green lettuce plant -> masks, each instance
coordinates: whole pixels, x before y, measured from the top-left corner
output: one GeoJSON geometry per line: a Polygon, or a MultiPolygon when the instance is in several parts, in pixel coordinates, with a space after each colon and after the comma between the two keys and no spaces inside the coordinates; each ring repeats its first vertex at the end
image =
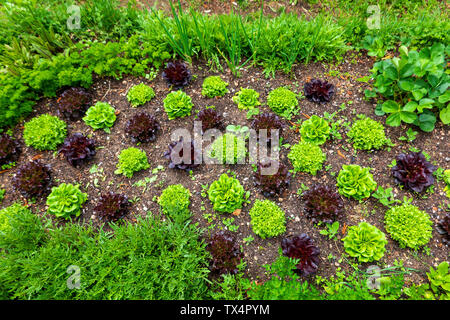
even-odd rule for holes
{"type": "Polygon", "coordinates": [[[155,97],[155,93],[152,87],[148,86],[143,83],[134,86],[130,88],[127,95],[127,99],[130,103],[132,107],[136,107],[144,104],[150,101],[155,97]]]}
{"type": "Polygon", "coordinates": [[[409,247],[413,249],[418,249],[428,243],[432,236],[432,222],[429,216],[426,212],[421,210],[407,201],[406,201],[401,205],[393,207],[386,212],[384,220],[386,230],[394,240],[398,241],[401,248],[409,247]]]}
{"type": "Polygon", "coordinates": [[[56,187],[53,187],[51,192],[47,199],[46,203],[48,206],[47,212],[56,216],[57,217],[61,217],[65,219],[69,219],[72,216],[78,217],[81,213],[81,208],[83,204],[87,199],[87,194],[80,191],[79,186],[77,185],[63,183],[56,187]]]}
{"type": "Polygon", "coordinates": [[[218,180],[214,181],[211,185],[208,190],[208,196],[213,205],[213,210],[220,212],[232,213],[237,209],[241,209],[244,201],[244,189],[240,183],[236,178],[230,177],[225,173],[220,176],[218,180]]]}
{"type": "Polygon", "coordinates": [[[444,181],[446,185],[444,189],[445,192],[447,197],[450,198],[450,169],[448,169],[444,171],[444,181]]]}
{"type": "Polygon", "coordinates": [[[294,168],[294,172],[306,172],[316,176],[317,171],[322,169],[323,163],[326,159],[326,155],[322,151],[320,147],[314,144],[305,141],[301,141],[293,146],[292,146],[291,150],[288,155],[288,158],[291,162],[294,168]]]}
{"type": "Polygon", "coordinates": [[[167,95],[163,102],[164,104],[164,108],[168,116],[169,120],[172,120],[181,117],[187,116],[191,114],[191,110],[193,106],[192,102],[191,97],[181,90],[171,92],[167,95]]]}
{"type": "Polygon", "coordinates": [[[202,95],[207,97],[210,98],[219,97],[223,97],[228,91],[227,87],[228,83],[222,80],[220,76],[210,76],[206,78],[205,78],[203,82],[202,89],[202,95]]]}
{"type": "Polygon", "coordinates": [[[290,90],[284,87],[280,87],[271,91],[268,96],[267,100],[267,104],[272,110],[272,111],[281,116],[289,119],[298,112],[297,108],[299,103],[296,94],[290,90]]]}
{"type": "Polygon", "coordinates": [[[179,223],[183,222],[191,217],[191,213],[189,209],[190,201],[190,191],[180,184],[171,185],[164,189],[159,198],[158,197],[158,202],[160,206],[163,213],[174,221],[179,223]]]}
{"type": "Polygon", "coordinates": [[[359,200],[370,197],[371,193],[377,188],[377,184],[374,180],[372,175],[369,170],[369,168],[364,168],[357,165],[343,165],[341,169],[337,178],[337,186],[340,194],[348,198],[353,198],[359,200]]]}
{"type": "Polygon", "coordinates": [[[380,260],[384,255],[387,242],[385,234],[381,230],[370,224],[362,221],[358,226],[352,226],[348,228],[348,232],[346,237],[342,239],[346,253],[353,257],[357,258],[361,262],[370,262],[380,260]]]}
{"type": "Polygon", "coordinates": [[[269,200],[259,200],[257,199],[249,212],[251,219],[251,223],[254,233],[264,239],[270,237],[274,237],[284,233],[286,230],[285,223],[286,225],[285,212],[273,202],[269,200]]]}
{"type": "Polygon", "coordinates": [[[232,99],[238,106],[239,109],[245,109],[243,110],[251,109],[255,108],[257,106],[262,105],[261,104],[258,99],[260,95],[258,92],[253,89],[247,88],[241,88],[241,90],[235,94],[232,99]]]}
{"type": "Polygon", "coordinates": [[[118,174],[122,174],[131,179],[135,171],[136,172],[147,169],[150,167],[146,153],[144,151],[134,147],[130,147],[130,148],[122,150],[118,157],[119,161],[117,165],[117,170],[113,173],[118,174]]]}
{"type": "Polygon", "coordinates": [[[57,146],[64,142],[67,134],[66,123],[58,118],[58,117],[47,114],[42,115],[32,119],[24,125],[23,139],[26,145],[41,151],[46,150],[55,150],[57,146]]]}
{"type": "Polygon", "coordinates": [[[363,116],[363,117],[355,122],[352,127],[347,134],[351,140],[355,149],[367,150],[378,149],[382,147],[387,143],[387,139],[385,134],[384,127],[382,124],[368,117],[363,116]]]}
{"type": "Polygon", "coordinates": [[[443,44],[435,43],[432,47],[424,48],[419,52],[414,50],[409,51],[404,45],[399,48],[400,56],[375,62],[372,70],[374,82],[372,91],[366,90],[366,96],[372,98],[379,96],[386,100],[376,108],[376,115],[389,114],[385,122],[391,126],[400,126],[402,122],[419,126],[422,131],[430,132],[434,129],[437,119],[435,114],[439,113],[439,117],[444,124],[450,124],[450,92],[448,88],[450,84],[450,76],[446,70],[446,57],[448,48],[443,44]]]}
{"type": "Polygon", "coordinates": [[[98,101],[95,105],[90,107],[87,111],[85,117],[83,117],[83,121],[89,126],[93,128],[94,130],[103,129],[105,132],[110,133],[110,128],[115,124],[116,118],[115,109],[109,104],[105,102],[98,101]]]}
{"type": "Polygon", "coordinates": [[[245,159],[246,152],[245,147],[245,141],[240,135],[236,135],[232,133],[227,132],[219,137],[211,144],[209,152],[209,157],[213,159],[217,159],[219,163],[226,164],[231,164],[242,163],[245,159]]]}
{"type": "Polygon", "coordinates": [[[325,143],[330,134],[330,127],[327,121],[324,119],[315,115],[313,115],[307,120],[303,122],[300,129],[300,133],[303,141],[305,141],[317,145],[321,145],[325,143]]]}
{"type": "Polygon", "coordinates": [[[440,300],[450,300],[450,281],[449,264],[447,261],[443,261],[438,265],[436,269],[430,266],[430,272],[427,272],[427,276],[429,280],[432,291],[436,294],[440,295],[440,300]]]}

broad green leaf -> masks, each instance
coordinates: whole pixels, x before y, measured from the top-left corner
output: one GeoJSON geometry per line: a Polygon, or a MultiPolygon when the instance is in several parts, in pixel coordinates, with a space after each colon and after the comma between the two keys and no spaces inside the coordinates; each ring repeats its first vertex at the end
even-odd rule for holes
{"type": "Polygon", "coordinates": [[[386,68],[385,72],[385,76],[389,79],[394,80],[398,79],[398,72],[395,68],[394,66],[389,66],[391,67],[386,68]]]}
{"type": "Polygon", "coordinates": [[[404,80],[400,80],[398,83],[399,86],[402,90],[407,91],[412,91],[414,87],[414,83],[412,79],[408,79],[404,80]]]}
{"type": "Polygon", "coordinates": [[[400,113],[400,117],[403,122],[410,124],[414,122],[417,118],[418,117],[416,113],[412,112],[407,112],[403,111],[401,112],[400,113]]]}
{"type": "Polygon", "coordinates": [[[403,105],[402,111],[413,112],[415,111],[418,105],[415,101],[412,101],[408,102],[404,107],[403,105]]]}
{"type": "Polygon", "coordinates": [[[401,119],[400,114],[401,113],[397,112],[392,114],[386,119],[386,123],[390,126],[396,127],[400,126],[401,122],[401,119]]]}
{"type": "Polygon", "coordinates": [[[422,99],[425,95],[427,92],[427,90],[423,88],[422,89],[418,89],[413,91],[412,92],[414,99],[418,101],[422,99]]]}
{"type": "Polygon", "coordinates": [[[400,107],[398,103],[392,100],[388,100],[384,102],[382,106],[382,110],[387,113],[395,113],[400,111],[400,107]]]}
{"type": "Polygon", "coordinates": [[[449,101],[450,99],[450,90],[447,90],[443,95],[439,96],[438,100],[440,104],[441,103],[445,103],[449,101]]]}
{"type": "Polygon", "coordinates": [[[433,131],[435,125],[436,119],[435,115],[432,112],[428,111],[429,112],[425,112],[419,116],[418,120],[419,122],[419,126],[421,129],[422,130],[426,132],[430,132],[433,131]]]}
{"type": "Polygon", "coordinates": [[[440,111],[440,117],[441,121],[445,124],[450,124],[450,103],[448,106],[440,111]]]}

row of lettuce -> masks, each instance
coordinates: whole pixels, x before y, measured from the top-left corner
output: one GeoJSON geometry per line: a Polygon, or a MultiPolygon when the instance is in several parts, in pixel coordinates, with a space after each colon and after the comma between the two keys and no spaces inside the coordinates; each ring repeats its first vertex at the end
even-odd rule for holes
{"type": "MultiPolygon", "coordinates": [[[[221,69],[221,61],[225,62],[237,76],[240,66],[254,64],[264,66],[268,74],[280,69],[290,72],[294,63],[303,62],[341,59],[345,52],[353,48],[362,48],[361,41],[366,36],[383,38],[383,43],[397,44],[402,43],[423,47],[437,42],[448,43],[448,19],[440,19],[442,12],[432,6],[421,19],[427,19],[427,23],[404,17],[395,32],[384,30],[386,24],[381,24],[381,29],[369,29],[364,21],[367,15],[344,16],[337,18],[323,13],[312,19],[284,14],[272,18],[259,14],[244,16],[236,14],[206,16],[193,11],[185,12],[175,10],[172,17],[160,11],[139,10],[131,4],[125,8],[117,6],[115,0],[88,1],[80,6],[80,29],[69,29],[66,22],[71,16],[67,9],[72,3],[61,4],[56,1],[44,4],[29,1],[5,4],[1,9],[3,31],[0,40],[4,44],[0,53],[0,63],[4,68],[0,74],[0,123],[3,128],[14,124],[20,119],[30,113],[37,100],[43,97],[53,97],[60,88],[75,86],[90,87],[94,75],[120,78],[126,75],[153,77],[166,60],[176,55],[189,61],[195,58],[203,58],[209,61],[211,67],[221,69]],[[406,39],[400,35],[418,28],[428,28],[431,32],[418,32],[406,39]],[[385,38],[392,33],[392,39],[385,38]]],[[[436,121],[435,113],[440,113],[441,120],[447,124],[449,117],[449,107],[443,107],[448,100],[448,72],[441,72],[449,49],[441,45],[423,51],[419,54],[402,50],[403,56],[399,65],[395,59],[384,61],[374,67],[375,90],[367,96],[373,98],[378,94],[388,102],[377,108],[378,114],[386,113],[390,114],[388,125],[398,125],[402,122],[418,124],[422,130],[431,131],[436,121]],[[407,103],[411,99],[416,104],[407,103]]],[[[394,19],[394,13],[388,13],[382,19],[394,19]]]]}

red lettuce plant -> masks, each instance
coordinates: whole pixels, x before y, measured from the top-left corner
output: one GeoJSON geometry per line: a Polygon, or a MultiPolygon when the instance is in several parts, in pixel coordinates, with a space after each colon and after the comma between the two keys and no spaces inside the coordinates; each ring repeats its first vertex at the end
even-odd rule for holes
{"type": "Polygon", "coordinates": [[[60,148],[59,153],[62,153],[66,159],[72,166],[77,167],[83,163],[88,161],[94,157],[96,153],[95,146],[95,141],[86,137],[80,133],[75,133],[66,138],[62,147],[60,148]]]}
{"type": "Polygon", "coordinates": [[[328,223],[331,223],[337,220],[342,216],[344,209],[343,201],[338,192],[328,186],[320,184],[316,184],[302,195],[302,199],[305,204],[304,210],[307,217],[311,219],[315,223],[320,221],[328,223]]]}
{"type": "Polygon", "coordinates": [[[128,208],[130,204],[126,195],[118,194],[111,192],[108,193],[104,194],[100,197],[99,201],[95,207],[94,210],[98,215],[101,220],[106,221],[116,221],[124,217],[128,212],[128,208]]]}
{"type": "Polygon", "coordinates": [[[83,117],[86,111],[92,103],[92,97],[90,93],[85,89],[76,87],[72,87],[64,91],[61,95],[56,104],[58,115],[73,121],[77,120],[83,117]]]}
{"type": "Polygon", "coordinates": [[[256,130],[258,133],[258,130],[265,129],[267,130],[267,142],[270,143],[271,137],[271,129],[273,129],[280,130],[279,135],[281,138],[281,133],[282,131],[286,126],[281,117],[277,116],[278,115],[271,113],[268,112],[256,115],[251,124],[252,128],[256,130]]]}
{"type": "Polygon", "coordinates": [[[443,242],[447,245],[449,245],[450,243],[450,213],[447,213],[443,219],[439,221],[437,225],[437,229],[438,233],[442,236],[443,240],[443,242]]]}
{"type": "Polygon", "coordinates": [[[211,108],[201,110],[198,114],[198,118],[202,123],[202,131],[204,132],[209,129],[216,128],[223,131],[224,127],[223,120],[223,116],[216,111],[215,109],[211,108]]]}
{"type": "Polygon", "coordinates": [[[160,129],[160,125],[155,117],[145,112],[135,114],[131,119],[129,119],[126,124],[125,131],[131,138],[133,142],[138,143],[138,142],[143,143],[152,142],[156,140],[156,134],[160,129]]]}
{"type": "Polygon", "coordinates": [[[318,103],[322,103],[329,102],[334,94],[334,85],[327,82],[328,81],[323,81],[318,79],[314,79],[304,85],[304,93],[306,98],[311,101],[318,103]]]}
{"type": "Polygon", "coordinates": [[[227,274],[225,273],[236,274],[238,271],[238,267],[243,256],[239,246],[232,235],[223,231],[220,231],[212,236],[207,245],[205,250],[209,251],[212,257],[210,265],[210,270],[215,273],[220,274],[227,274]]]}
{"type": "Polygon", "coordinates": [[[35,160],[21,166],[12,180],[13,189],[19,192],[25,197],[29,199],[36,198],[48,194],[50,190],[52,183],[51,175],[50,166],[45,164],[39,160],[35,160]]]}
{"type": "Polygon", "coordinates": [[[164,70],[162,74],[164,80],[171,86],[175,89],[180,89],[188,84],[192,77],[191,72],[185,63],[178,61],[169,62],[164,70]]]}
{"type": "Polygon", "coordinates": [[[403,185],[409,189],[416,192],[422,192],[426,188],[432,185],[434,182],[433,172],[438,168],[429,162],[428,162],[421,152],[411,152],[413,153],[406,154],[402,153],[396,157],[396,165],[392,167],[391,171],[396,183],[403,185]]]}
{"type": "Polygon", "coordinates": [[[175,168],[183,170],[190,171],[199,166],[200,165],[195,163],[195,159],[200,157],[201,151],[194,147],[194,142],[192,139],[190,143],[182,141],[184,140],[181,137],[179,141],[170,143],[168,147],[168,150],[164,153],[164,157],[170,161],[169,166],[171,169],[175,168]],[[185,164],[184,159],[184,153],[183,149],[190,149],[190,159],[185,164]],[[172,153],[178,154],[179,159],[174,159],[172,153]]]}
{"type": "Polygon", "coordinates": [[[307,235],[303,233],[303,234],[296,236],[291,237],[283,238],[281,243],[282,251],[283,255],[295,259],[299,259],[299,262],[296,267],[295,272],[306,276],[314,273],[318,270],[319,257],[320,249],[314,245],[312,239],[307,235]]]}
{"type": "Polygon", "coordinates": [[[2,165],[7,165],[10,163],[17,161],[20,155],[21,151],[20,145],[17,140],[15,140],[8,135],[6,134],[1,134],[0,137],[0,169],[2,165]]]}
{"type": "Polygon", "coordinates": [[[268,161],[258,163],[256,172],[254,172],[254,184],[260,188],[262,193],[265,197],[270,197],[279,194],[286,188],[290,185],[291,174],[288,169],[283,163],[279,162],[278,170],[275,174],[271,175],[263,174],[265,170],[269,168],[274,164],[268,161]]]}

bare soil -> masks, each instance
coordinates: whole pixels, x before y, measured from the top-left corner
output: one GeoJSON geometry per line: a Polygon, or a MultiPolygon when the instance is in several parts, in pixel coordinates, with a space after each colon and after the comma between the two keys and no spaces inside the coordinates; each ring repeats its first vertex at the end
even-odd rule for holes
{"type": "MultiPolygon", "coordinates": [[[[163,107],[163,101],[169,90],[159,73],[153,81],[132,77],[116,80],[108,78],[96,79],[92,89],[96,101],[106,101],[120,112],[110,134],[100,130],[95,132],[82,121],[68,123],[68,134],[79,132],[92,136],[100,147],[94,159],[81,168],[73,168],[66,160],[52,152],[40,152],[25,146],[17,166],[0,175],[0,187],[7,190],[2,208],[18,200],[26,201],[11,186],[11,179],[20,165],[31,159],[40,158],[52,166],[52,173],[55,183],[79,183],[89,197],[77,222],[83,224],[91,221],[98,226],[102,223],[94,214],[93,209],[102,193],[111,190],[122,193],[135,200],[125,221],[134,222],[139,215],[159,214],[159,207],[155,200],[167,185],[180,183],[191,191],[193,221],[203,228],[205,239],[209,236],[208,226],[213,230],[223,227],[222,220],[233,216],[239,228],[234,234],[245,254],[248,276],[254,279],[265,277],[262,265],[273,262],[277,257],[282,236],[264,240],[253,234],[248,213],[251,205],[245,206],[239,216],[228,214],[216,214],[215,220],[210,223],[204,217],[204,213],[214,213],[209,199],[201,197],[202,185],[209,185],[223,173],[232,170],[246,189],[251,191],[250,201],[265,198],[252,182],[253,168],[249,165],[202,165],[194,171],[192,177],[184,171],[167,168],[168,161],[162,156],[170,141],[170,135],[173,130],[180,128],[192,129],[196,112],[189,117],[169,121],[163,107]],[[125,122],[134,114],[144,110],[155,115],[160,121],[161,129],[155,142],[138,145],[147,153],[151,169],[136,173],[131,179],[114,174],[120,150],[136,145],[124,133],[125,122]],[[154,88],[157,96],[152,101],[138,108],[132,108],[125,97],[130,86],[145,82],[154,88]],[[153,176],[151,170],[160,164],[166,169],[157,174],[158,178],[143,193],[143,189],[132,185],[138,181],[153,176]],[[104,173],[89,173],[93,165],[97,165],[104,173]],[[251,235],[255,240],[246,245],[243,239],[251,235]]],[[[410,144],[397,139],[407,131],[406,125],[396,128],[386,126],[386,133],[397,146],[373,152],[359,151],[355,154],[342,129],[344,139],[328,141],[321,147],[328,157],[323,168],[316,176],[300,173],[293,178],[289,189],[280,196],[273,199],[287,214],[287,230],[284,236],[307,233],[321,250],[321,260],[318,275],[332,276],[338,267],[349,269],[348,263],[338,261],[344,251],[341,239],[345,233],[345,227],[366,221],[385,231],[383,220],[386,209],[373,197],[362,203],[344,198],[346,214],[342,220],[337,241],[318,234],[323,227],[314,226],[304,215],[302,202],[296,192],[302,183],[309,187],[318,182],[331,185],[336,183],[335,176],[343,164],[353,163],[374,168],[374,177],[380,186],[394,188],[398,200],[405,196],[414,197],[413,204],[429,213],[435,223],[444,216],[448,201],[443,191],[444,185],[442,181],[435,184],[435,192],[430,194],[415,195],[396,186],[388,167],[395,156],[413,146],[427,152],[438,167],[448,168],[450,159],[449,127],[439,123],[432,133],[419,132],[417,139],[410,144]],[[332,166],[327,171],[324,166],[332,166]]],[[[338,116],[345,116],[352,122],[358,114],[365,114],[384,123],[384,118],[374,116],[375,103],[364,100],[364,91],[368,85],[355,79],[368,75],[373,62],[370,58],[350,52],[340,65],[321,63],[295,66],[291,75],[277,73],[275,78],[265,78],[260,67],[252,67],[241,70],[241,78],[234,78],[229,70],[219,75],[229,83],[229,93],[219,99],[206,99],[201,94],[201,85],[205,77],[213,74],[203,62],[193,62],[192,73],[197,76],[184,90],[192,99],[196,111],[212,105],[225,117],[225,124],[245,125],[250,127],[251,120],[247,120],[245,111],[239,110],[231,98],[242,87],[251,87],[260,93],[261,111],[270,111],[265,103],[268,93],[276,87],[290,85],[294,91],[301,92],[305,83],[312,78],[326,79],[335,85],[336,92],[332,102],[321,106],[304,99],[300,101],[300,113],[291,121],[304,120],[315,114],[321,116],[325,111],[331,113],[339,110],[339,105],[353,101],[338,116]]],[[[420,282],[430,266],[448,259],[448,247],[444,246],[434,226],[433,237],[429,243],[429,255],[423,252],[415,253],[407,249],[401,249],[397,243],[388,237],[387,251],[380,263],[392,266],[395,260],[403,260],[406,267],[415,268],[423,272],[411,274],[411,281],[420,282]]],[[[56,114],[54,107],[55,99],[42,99],[27,120],[42,113],[56,114]]],[[[295,144],[301,138],[295,129],[286,129],[283,133],[284,143],[295,144]]],[[[46,211],[45,199],[41,199],[30,205],[40,215],[46,211]]],[[[292,169],[287,157],[288,149],[282,147],[280,160],[292,169]]],[[[22,140],[23,122],[14,129],[15,136],[22,140]]],[[[61,224],[65,222],[54,218],[54,224],[61,224]]],[[[363,264],[361,268],[366,269],[370,264],[363,264]]]]}

